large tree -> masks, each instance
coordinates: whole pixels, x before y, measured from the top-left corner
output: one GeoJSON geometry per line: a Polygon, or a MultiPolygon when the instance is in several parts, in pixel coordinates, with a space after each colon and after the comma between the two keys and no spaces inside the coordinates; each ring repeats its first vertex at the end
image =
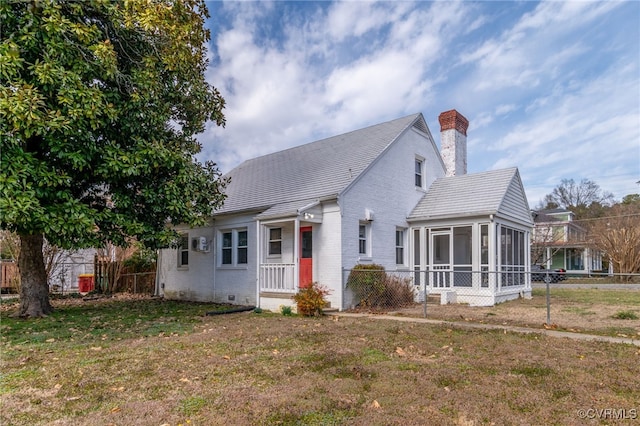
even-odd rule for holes
{"type": "Polygon", "coordinates": [[[194,156],[202,149],[194,135],[203,131],[208,120],[224,126],[224,101],[219,92],[205,81],[207,31],[204,26],[208,13],[203,0],[103,0],[61,1],[49,0],[15,1],[0,0],[0,76],[2,84],[0,90],[0,228],[19,233],[21,244],[19,263],[22,283],[19,315],[35,317],[51,312],[42,251],[44,239],[62,248],[99,247],[107,243],[124,246],[132,237],[150,247],[167,246],[176,237],[167,223],[203,224],[211,211],[223,202],[224,183],[214,163],[199,163],[194,156]]]}
{"type": "Polygon", "coordinates": [[[562,179],[560,184],[544,197],[541,208],[545,209],[554,208],[565,208],[575,213],[577,217],[581,219],[601,216],[605,214],[607,209],[614,201],[614,197],[612,193],[604,191],[594,182],[588,179],[582,179],[578,184],[572,179],[562,179]]]}

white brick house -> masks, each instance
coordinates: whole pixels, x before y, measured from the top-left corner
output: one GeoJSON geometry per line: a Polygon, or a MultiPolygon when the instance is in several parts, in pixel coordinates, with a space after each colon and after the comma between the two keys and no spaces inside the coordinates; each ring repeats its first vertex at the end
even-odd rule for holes
{"type": "Polygon", "coordinates": [[[455,271],[524,271],[529,269],[528,242],[532,223],[519,174],[516,168],[466,175],[466,119],[453,109],[440,115],[444,157],[438,150],[422,114],[415,114],[246,161],[227,174],[231,179],[224,206],[213,214],[209,226],[197,229],[179,228],[185,242],[180,250],[163,250],[160,255],[158,273],[158,293],[167,298],[254,305],[273,310],[284,304],[292,305],[291,296],[309,281],[317,282],[331,289],[329,300],[333,308],[344,309],[353,305],[350,292],[344,288],[344,272],[361,263],[380,263],[388,271],[435,271],[429,282],[429,291],[456,291],[463,302],[466,293],[478,296],[469,303],[489,305],[530,292],[530,284],[523,274],[503,280],[498,276],[457,287],[453,278],[455,271]],[[500,246],[509,239],[509,251],[517,243],[517,261],[500,246]],[[444,251],[450,253],[436,258],[432,253],[444,251]],[[465,262],[459,264],[460,252],[465,262]],[[460,238],[463,232],[469,239],[460,238]]]}

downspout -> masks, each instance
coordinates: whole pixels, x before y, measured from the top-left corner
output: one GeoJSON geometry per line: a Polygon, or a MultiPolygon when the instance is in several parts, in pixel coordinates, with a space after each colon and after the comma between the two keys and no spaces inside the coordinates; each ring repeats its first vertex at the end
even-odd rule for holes
{"type": "MultiPolygon", "coordinates": [[[[340,304],[339,311],[343,311],[345,307],[344,306],[344,296],[346,283],[344,282],[345,268],[343,257],[343,244],[341,240],[340,245],[340,298],[340,304]]],[[[341,194],[337,194],[336,199],[336,203],[338,206],[340,213],[340,235],[343,235],[342,222],[344,214],[341,204],[341,194]]]]}

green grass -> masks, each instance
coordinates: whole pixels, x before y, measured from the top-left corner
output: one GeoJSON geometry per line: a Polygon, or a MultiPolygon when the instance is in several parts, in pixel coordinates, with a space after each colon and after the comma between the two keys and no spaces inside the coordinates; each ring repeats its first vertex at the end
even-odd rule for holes
{"type": "Polygon", "coordinates": [[[620,311],[613,315],[613,318],[617,319],[630,320],[636,320],[639,318],[637,314],[635,312],[631,311],[620,311]]]}
{"type": "MultiPolygon", "coordinates": [[[[575,303],[584,303],[593,304],[614,305],[640,306],[640,291],[624,290],[590,289],[577,289],[551,288],[550,294],[552,298],[557,300],[575,303]]],[[[545,296],[547,291],[543,288],[536,288],[531,291],[534,296],[545,296]]]]}
{"type": "Polygon", "coordinates": [[[192,416],[198,413],[201,409],[205,407],[208,403],[206,399],[201,397],[192,396],[182,399],[179,403],[179,411],[184,415],[188,416],[192,416]]]}
{"type": "Polygon", "coordinates": [[[146,300],[124,300],[102,301],[98,303],[87,302],[83,304],[57,307],[51,315],[45,318],[28,320],[11,317],[3,310],[0,325],[1,342],[9,346],[32,345],[61,345],[74,346],[85,343],[112,341],[138,337],[184,334],[192,331],[195,324],[199,323],[202,316],[211,311],[228,309],[226,305],[191,303],[158,299],[146,300]]]}
{"type": "Polygon", "coordinates": [[[596,313],[586,308],[582,307],[567,307],[562,310],[563,312],[567,312],[582,316],[587,316],[596,315],[596,313]]]}
{"type": "Polygon", "coordinates": [[[35,426],[55,423],[76,424],[202,425],[253,424],[261,425],[446,424],[576,424],[576,410],[592,405],[595,394],[601,407],[633,406],[639,398],[638,347],[494,331],[474,330],[375,319],[283,317],[279,312],[204,316],[214,305],[146,300],[112,302],[79,302],[79,307],[60,305],[52,317],[39,320],[2,319],[3,332],[0,384],[0,423],[35,426]]]}

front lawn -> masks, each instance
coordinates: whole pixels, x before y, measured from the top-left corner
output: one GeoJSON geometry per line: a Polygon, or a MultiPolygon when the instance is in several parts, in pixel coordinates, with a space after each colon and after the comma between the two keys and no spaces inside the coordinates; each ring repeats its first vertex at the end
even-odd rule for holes
{"type": "Polygon", "coordinates": [[[139,298],[132,300],[92,301],[54,300],[55,314],[42,320],[20,320],[7,317],[6,304],[2,309],[1,409],[0,424],[7,425],[247,425],[281,425],[564,424],[626,424],[610,417],[586,418],[584,413],[601,413],[606,409],[619,409],[632,416],[640,400],[640,349],[634,346],[578,341],[538,336],[390,321],[336,317],[308,318],[251,312],[204,316],[217,306],[139,298]]]}

